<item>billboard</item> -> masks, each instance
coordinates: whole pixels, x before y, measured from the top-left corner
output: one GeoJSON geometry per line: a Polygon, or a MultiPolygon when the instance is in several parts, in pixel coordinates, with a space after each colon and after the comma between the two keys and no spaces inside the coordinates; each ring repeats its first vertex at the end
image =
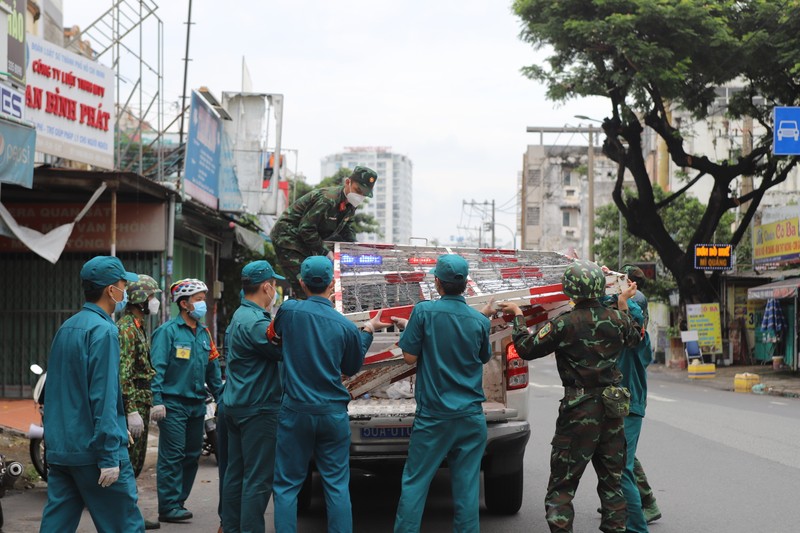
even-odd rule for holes
{"type": "Polygon", "coordinates": [[[112,70],[94,61],[66,50],[31,34],[27,34],[28,50],[27,86],[25,96],[25,119],[34,123],[37,133],[36,151],[108,169],[114,169],[114,135],[115,125],[114,74],[112,70]]]}
{"type": "Polygon", "coordinates": [[[755,265],[789,263],[800,261],[800,225],[798,217],[787,219],[760,225],[755,227],[753,241],[754,245],[753,260],[755,265]]]}
{"type": "Polygon", "coordinates": [[[33,168],[36,133],[34,128],[0,119],[0,182],[18,185],[28,188],[32,188],[33,176],[33,168]]]}
{"type": "Polygon", "coordinates": [[[8,14],[8,23],[7,46],[6,50],[7,56],[6,64],[1,66],[0,70],[6,71],[13,82],[19,85],[24,86],[26,82],[25,54],[26,50],[26,34],[25,21],[27,10],[27,0],[0,0],[8,14]]]}
{"type": "Polygon", "coordinates": [[[184,163],[184,191],[198,201],[214,209],[218,208],[219,188],[219,172],[222,147],[222,120],[213,109],[199,93],[192,91],[189,126],[184,163]]]}

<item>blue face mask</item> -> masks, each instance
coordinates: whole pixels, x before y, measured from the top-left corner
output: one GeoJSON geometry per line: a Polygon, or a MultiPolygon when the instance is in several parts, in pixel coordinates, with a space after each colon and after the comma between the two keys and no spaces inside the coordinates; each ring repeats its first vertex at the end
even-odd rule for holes
{"type": "Polygon", "coordinates": [[[200,321],[203,319],[207,312],[207,306],[205,301],[199,301],[194,303],[194,309],[188,313],[193,319],[200,321]]]}
{"type": "MultiPolygon", "coordinates": [[[[122,300],[118,301],[114,300],[115,304],[114,312],[120,312],[124,310],[128,302],[128,298],[127,291],[118,288],[114,285],[114,289],[118,290],[122,290],[123,296],[122,300]]],[[[112,298],[113,300],[113,295],[112,298]]]]}

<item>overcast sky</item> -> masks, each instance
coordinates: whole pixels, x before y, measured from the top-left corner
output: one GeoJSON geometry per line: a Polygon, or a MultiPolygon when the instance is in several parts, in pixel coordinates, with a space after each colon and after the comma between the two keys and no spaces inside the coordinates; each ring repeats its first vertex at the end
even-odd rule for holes
{"type": "MultiPolygon", "coordinates": [[[[477,227],[479,213],[462,206],[462,200],[497,201],[497,222],[515,230],[516,182],[526,144],[538,144],[540,136],[526,133],[526,126],[579,125],[578,114],[603,119],[609,107],[603,100],[583,100],[557,105],[545,99],[543,86],[521,76],[520,67],[541,61],[544,55],[518,39],[519,21],[511,12],[510,0],[381,0],[293,1],[194,0],[193,5],[188,88],[208,86],[215,95],[241,89],[241,63],[244,55],[256,92],[282,93],[285,99],[283,147],[298,150],[297,169],[313,183],[320,181],[320,158],[349,146],[391,146],[393,151],[408,155],[413,163],[413,235],[445,241],[470,233],[463,226],[477,227]]],[[[161,0],[157,14],[164,23],[165,106],[179,100],[183,81],[183,63],[188,0],[161,0]]],[[[64,26],[88,26],[112,3],[64,0],[64,26]]],[[[511,244],[512,231],[498,225],[496,232],[498,245],[511,244]]],[[[546,142],[585,144],[587,140],[566,136],[546,138],[546,142]]],[[[294,169],[293,154],[289,154],[288,165],[294,169]]]]}

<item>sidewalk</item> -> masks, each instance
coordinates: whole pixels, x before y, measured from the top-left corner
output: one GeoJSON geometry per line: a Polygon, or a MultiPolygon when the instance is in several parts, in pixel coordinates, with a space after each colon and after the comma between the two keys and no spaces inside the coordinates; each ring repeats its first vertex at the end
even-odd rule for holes
{"type": "Polygon", "coordinates": [[[28,434],[30,424],[41,424],[41,418],[36,403],[31,399],[0,399],[0,427],[4,432],[19,434],[24,436],[28,434]]]}
{"type": "Polygon", "coordinates": [[[800,398],[800,373],[787,370],[775,370],[769,365],[733,366],[716,366],[714,377],[705,379],[689,379],[687,369],[670,368],[661,364],[653,364],[648,367],[648,373],[664,376],[677,381],[682,381],[715,388],[721,390],[734,391],[735,374],[749,373],[759,375],[760,383],[764,385],[764,394],[785,397],[800,398]]]}

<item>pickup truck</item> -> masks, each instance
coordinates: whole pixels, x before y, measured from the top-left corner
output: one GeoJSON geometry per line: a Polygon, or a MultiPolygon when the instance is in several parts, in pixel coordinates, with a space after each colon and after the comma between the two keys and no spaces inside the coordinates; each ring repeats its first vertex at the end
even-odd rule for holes
{"type": "MultiPolygon", "coordinates": [[[[383,308],[385,316],[409,317],[415,302],[438,298],[430,271],[440,254],[457,253],[469,261],[470,277],[465,295],[468,304],[480,310],[490,300],[516,300],[523,309],[529,328],[569,309],[569,298],[562,293],[561,276],[572,259],[554,252],[349,243],[331,243],[329,249],[334,249],[335,308],[358,325],[383,308]]],[[[483,370],[484,408],[488,427],[486,448],[482,463],[485,504],[490,513],[513,514],[520,509],[523,496],[524,452],[532,430],[528,421],[530,402],[529,370],[527,362],[519,358],[511,342],[510,317],[492,316],[491,340],[494,355],[483,370]]],[[[405,461],[416,405],[413,398],[378,398],[371,392],[401,380],[410,380],[413,388],[415,368],[406,365],[396,344],[400,333],[377,333],[360,372],[344,381],[353,398],[348,407],[351,430],[350,465],[369,472],[401,468],[405,461]]],[[[298,502],[300,510],[310,503],[310,473],[298,502]]],[[[610,292],[619,291],[613,285],[622,276],[611,272],[607,277],[610,292]]]]}

